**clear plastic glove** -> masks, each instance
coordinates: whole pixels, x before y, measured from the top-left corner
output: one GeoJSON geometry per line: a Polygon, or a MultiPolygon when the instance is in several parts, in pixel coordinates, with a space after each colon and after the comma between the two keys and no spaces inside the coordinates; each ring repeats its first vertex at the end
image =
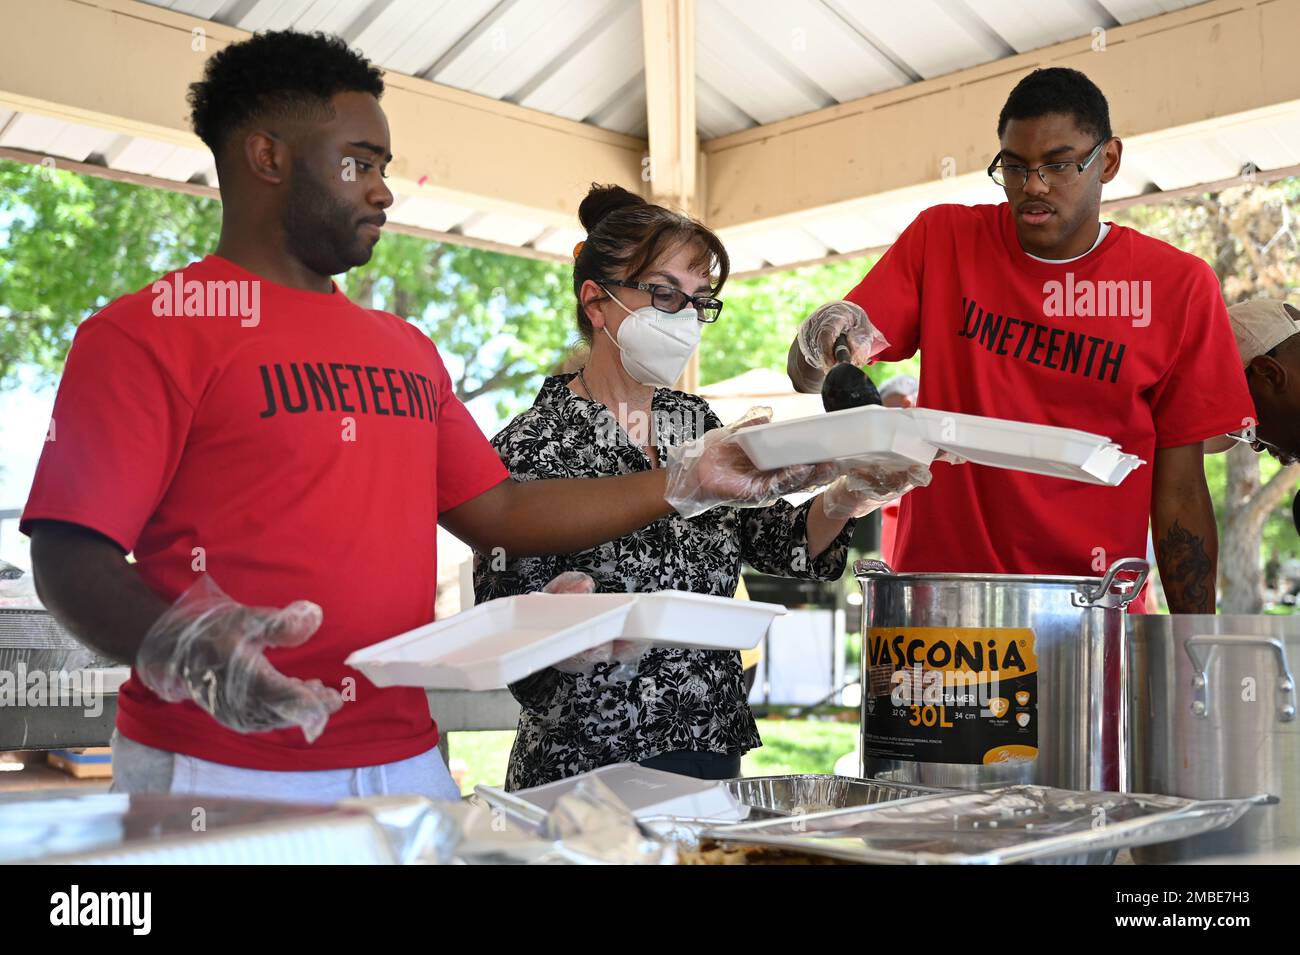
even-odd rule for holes
{"type": "Polygon", "coordinates": [[[808,393],[817,392],[826,373],[837,363],[834,346],[840,335],[846,334],[852,363],[860,367],[866,365],[871,358],[888,347],[889,343],[885,337],[872,323],[863,309],[854,302],[836,301],[819,307],[801,323],[795,339],[806,363],[819,374],[794,383],[798,390],[808,393]]]}
{"type": "Polygon", "coordinates": [[[576,654],[554,665],[554,668],[564,673],[575,674],[591,673],[598,665],[613,665],[616,669],[608,675],[617,680],[630,681],[635,675],[637,666],[650,645],[642,642],[615,640],[576,654]]]}
{"type": "Polygon", "coordinates": [[[595,580],[587,574],[579,571],[568,571],[555,576],[543,589],[543,593],[560,594],[590,594],[595,592],[595,580]]]}
{"type": "MultiPolygon", "coordinates": [[[[571,674],[591,673],[598,664],[615,664],[621,669],[627,667],[633,672],[648,647],[646,643],[617,640],[590,649],[574,655],[554,665],[554,669],[571,674]]],[[[543,593],[562,594],[589,594],[595,592],[595,581],[588,574],[577,571],[567,571],[556,576],[543,589],[543,593]]]]}
{"type": "Polygon", "coordinates": [[[295,601],[282,609],[249,607],[232,600],[208,575],[202,576],[157,620],[146,635],[135,660],[135,672],[156,695],[169,702],[192,701],[229,729],[249,733],[299,726],[310,743],[321,735],[330,716],[342,707],[342,695],[315,679],[305,681],[283,675],[264,656],[265,648],[303,645],[322,624],[321,607],[309,601],[295,601]]]}
{"type": "Polygon", "coordinates": [[[687,444],[670,448],[667,455],[667,483],[665,500],[684,517],[692,518],[716,506],[759,507],[770,505],[785,495],[825,485],[835,478],[833,464],[797,466],[762,472],[755,467],[737,441],[736,434],[743,428],[767,423],[771,416],[771,408],[756,407],[750,409],[742,419],[726,427],[715,429],[687,444]]]}
{"type": "Polygon", "coordinates": [[[832,520],[844,520],[866,516],[886,504],[898,499],[914,488],[927,486],[931,481],[931,472],[927,465],[915,463],[905,467],[881,465],[853,467],[829,486],[820,498],[825,515],[832,520]]]}

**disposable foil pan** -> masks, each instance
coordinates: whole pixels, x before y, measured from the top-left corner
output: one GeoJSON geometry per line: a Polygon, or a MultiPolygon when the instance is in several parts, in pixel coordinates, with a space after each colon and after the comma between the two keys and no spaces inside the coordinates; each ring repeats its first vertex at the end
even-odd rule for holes
{"type": "Polygon", "coordinates": [[[44,609],[0,608],[0,670],[16,673],[19,663],[28,671],[64,671],[117,666],[115,662],[99,655],[79,642],[44,609]]]}
{"type": "Polygon", "coordinates": [[[947,792],[939,788],[879,780],[822,774],[791,775],[739,778],[726,781],[725,785],[740,802],[753,808],[784,816],[871,805],[919,796],[947,792]]]}
{"type": "Polygon", "coordinates": [[[712,828],[701,833],[702,838],[726,844],[752,844],[856,862],[882,864],[1002,864],[1036,862],[1068,863],[1107,861],[1120,849],[1186,838],[1232,825],[1253,805],[1270,800],[1270,796],[1199,801],[1170,796],[1071,791],[1031,785],[1018,785],[979,791],[953,791],[870,805],[712,828]]]}
{"type": "MultiPolygon", "coordinates": [[[[749,821],[780,819],[837,809],[858,807],[949,792],[939,788],[888,781],[824,774],[796,774],[774,776],[737,778],[724,781],[724,785],[738,801],[750,808],[749,821]]],[[[703,833],[728,824],[715,820],[674,817],[653,817],[642,820],[642,827],[686,850],[697,847],[703,833]]]]}
{"type": "Polygon", "coordinates": [[[59,794],[0,804],[0,863],[101,864],[452,864],[466,834],[470,835],[469,851],[514,850],[517,857],[508,861],[528,861],[538,850],[521,836],[498,832],[494,821],[455,802],[437,802],[415,795],[353,797],[332,805],[249,800],[208,795],[95,793],[69,796],[59,794]],[[195,812],[202,809],[203,830],[194,831],[195,812]]]}

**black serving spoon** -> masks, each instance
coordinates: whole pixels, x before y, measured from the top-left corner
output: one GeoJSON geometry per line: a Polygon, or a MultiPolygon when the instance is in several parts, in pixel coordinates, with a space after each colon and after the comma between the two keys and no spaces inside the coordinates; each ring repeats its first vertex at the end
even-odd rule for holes
{"type": "Polygon", "coordinates": [[[834,346],[836,364],[827,374],[822,384],[821,393],[824,409],[828,412],[851,408],[882,404],[881,396],[869,377],[859,368],[851,362],[851,352],[847,343],[847,334],[842,334],[837,339],[834,346]]]}

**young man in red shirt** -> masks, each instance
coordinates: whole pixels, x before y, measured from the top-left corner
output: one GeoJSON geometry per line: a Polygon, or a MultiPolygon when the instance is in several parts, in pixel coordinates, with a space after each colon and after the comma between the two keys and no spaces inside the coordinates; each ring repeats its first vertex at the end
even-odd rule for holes
{"type": "Polygon", "coordinates": [[[1160,572],[1171,611],[1214,613],[1218,535],[1202,465],[1201,440],[1249,425],[1254,413],[1215,276],[1206,263],[1155,239],[1099,219],[1102,187],[1119,172],[1121,152],[1102,92],[1079,71],[1056,68],[1033,71],[1014,88],[998,120],[1000,149],[988,172],[1006,191],[1006,204],[932,207],[919,215],[848,297],[870,316],[847,317],[844,308],[806,319],[789,354],[789,372],[798,390],[815,392],[833,360],[833,341],[847,331],[858,362],[900,360],[923,351],[918,406],[1100,432],[1148,462],[1115,489],[967,464],[936,466],[931,485],[901,502],[896,570],[921,572],[979,572],[1094,576],[1115,558],[1145,555],[1148,522],[1153,530],[1160,572]],[[878,329],[890,344],[874,356],[869,343],[878,329]]]}
{"type": "Polygon", "coordinates": [[[223,198],[223,227],[215,254],[113,303],[82,324],[68,358],[22,527],[30,535],[37,590],[52,613],[87,645],[135,666],[119,697],[114,767],[119,789],[330,801],[373,791],[458,796],[435,747],[439,737],[422,689],[376,687],[343,663],[350,652],[433,620],[438,521],[480,552],[531,555],[574,552],[624,535],[676,510],[693,513],[714,502],[758,503],[807,483],[812,469],[758,475],[722,428],[671,454],[667,468],[607,479],[515,483],[461,404],[434,344],[411,323],[351,303],[330,278],[368,260],[393,197],[383,179],[390,151],[380,72],[334,37],[270,32],[214,54],[190,95],[195,130],[216,155],[223,198]]]}

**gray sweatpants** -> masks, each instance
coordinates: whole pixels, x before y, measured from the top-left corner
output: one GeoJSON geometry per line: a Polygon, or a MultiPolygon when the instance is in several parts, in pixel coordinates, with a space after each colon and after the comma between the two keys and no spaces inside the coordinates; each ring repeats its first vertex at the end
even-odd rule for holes
{"type": "Polygon", "coordinates": [[[438,800],[458,800],[461,795],[436,748],[411,758],[387,764],[346,769],[299,771],[267,771],[219,764],[183,754],[165,751],[130,740],[115,731],[112,738],[113,780],[111,792],[189,794],[308,803],[333,803],[348,797],[415,794],[438,800]]]}

